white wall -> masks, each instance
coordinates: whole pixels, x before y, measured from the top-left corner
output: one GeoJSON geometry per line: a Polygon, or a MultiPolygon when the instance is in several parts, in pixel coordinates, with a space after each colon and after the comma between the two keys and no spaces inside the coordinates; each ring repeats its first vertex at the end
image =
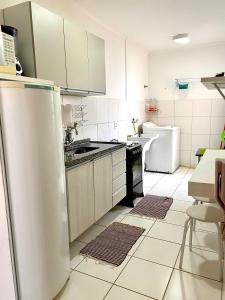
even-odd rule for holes
{"type": "Polygon", "coordinates": [[[126,41],[126,65],[127,93],[127,99],[130,100],[140,100],[147,99],[148,97],[148,88],[144,88],[145,85],[148,86],[148,68],[145,67],[148,66],[148,51],[140,47],[136,44],[130,40],[126,41]]]}
{"type": "Polygon", "coordinates": [[[213,90],[208,90],[199,82],[191,79],[194,78],[213,76],[217,73],[225,71],[225,44],[209,45],[196,48],[187,47],[176,50],[172,50],[150,53],[149,58],[149,83],[150,87],[149,91],[151,99],[156,99],[158,103],[159,112],[155,114],[148,114],[148,118],[160,125],[176,125],[181,127],[181,164],[187,166],[195,166],[197,162],[195,155],[196,150],[201,147],[219,148],[220,144],[219,134],[223,129],[225,122],[225,102],[217,92],[213,90]],[[175,85],[174,78],[190,78],[189,90],[178,90],[175,85]]]}
{"type": "Polygon", "coordinates": [[[151,98],[154,98],[162,100],[173,100],[176,98],[191,98],[195,97],[200,98],[209,98],[218,96],[218,93],[209,91],[203,87],[201,88],[195,86],[186,93],[181,94],[177,93],[174,82],[175,78],[197,78],[214,76],[217,73],[225,71],[225,44],[219,44],[215,45],[208,45],[197,47],[183,47],[176,50],[172,50],[150,53],[149,58],[149,81],[151,98]]]}

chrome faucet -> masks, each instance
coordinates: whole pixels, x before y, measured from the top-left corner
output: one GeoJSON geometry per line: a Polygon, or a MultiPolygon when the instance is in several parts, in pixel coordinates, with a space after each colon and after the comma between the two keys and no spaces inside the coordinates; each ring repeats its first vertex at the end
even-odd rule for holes
{"type": "Polygon", "coordinates": [[[78,135],[78,132],[77,127],[78,123],[76,122],[75,121],[73,126],[67,126],[65,130],[65,137],[64,144],[66,145],[70,145],[74,140],[72,136],[72,131],[75,130],[75,134],[78,135]]]}

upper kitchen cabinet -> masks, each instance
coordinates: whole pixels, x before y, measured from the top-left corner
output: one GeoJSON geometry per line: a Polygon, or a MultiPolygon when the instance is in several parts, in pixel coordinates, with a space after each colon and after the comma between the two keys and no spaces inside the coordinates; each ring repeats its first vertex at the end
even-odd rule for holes
{"type": "Polygon", "coordinates": [[[126,41],[126,63],[127,85],[127,99],[130,100],[143,100],[147,98],[148,96],[148,89],[143,86],[148,85],[148,52],[134,43],[126,41]]]}
{"type": "Polygon", "coordinates": [[[78,26],[64,19],[65,48],[66,58],[67,81],[67,85],[68,89],[72,89],[77,90],[83,92],[89,92],[89,94],[105,94],[106,89],[105,74],[105,44],[104,40],[92,34],[85,31],[78,26]]]}
{"type": "Polygon", "coordinates": [[[102,39],[90,33],[87,33],[88,41],[88,49],[89,71],[89,85],[90,91],[91,91],[95,93],[106,93],[106,89],[105,68],[105,41],[102,39]]]}
{"type": "Polygon", "coordinates": [[[0,24],[4,24],[3,14],[3,10],[1,8],[0,10],[0,24]]]}
{"type": "Polygon", "coordinates": [[[62,87],[66,87],[66,79],[65,56],[64,43],[63,20],[64,19],[32,2],[26,2],[21,4],[4,9],[4,20],[6,25],[12,26],[18,29],[18,55],[22,65],[25,75],[31,77],[35,77],[54,81],[58,85],[62,87]]]}
{"type": "Polygon", "coordinates": [[[68,21],[64,20],[65,47],[66,57],[67,82],[68,88],[74,88],[78,90],[85,91],[89,91],[89,71],[88,50],[87,33],[74,24],[68,21]]]}

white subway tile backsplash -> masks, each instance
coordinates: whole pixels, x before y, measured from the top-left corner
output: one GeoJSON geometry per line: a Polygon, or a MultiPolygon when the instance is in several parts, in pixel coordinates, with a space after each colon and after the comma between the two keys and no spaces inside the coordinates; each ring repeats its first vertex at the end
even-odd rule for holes
{"type": "Polygon", "coordinates": [[[119,113],[118,117],[119,116],[118,120],[125,121],[125,120],[129,120],[128,102],[125,100],[121,100],[117,102],[119,102],[119,113]]]}
{"type": "Polygon", "coordinates": [[[214,135],[210,135],[210,148],[214,148],[218,149],[220,146],[220,142],[221,142],[220,138],[218,134],[214,135]]]}
{"type": "Polygon", "coordinates": [[[195,151],[196,152],[198,148],[208,148],[209,146],[209,142],[210,136],[208,135],[192,135],[192,151],[195,151]]]}
{"type": "Polygon", "coordinates": [[[128,120],[132,120],[130,119],[135,118],[139,120],[144,120],[146,116],[145,111],[145,101],[129,101],[128,99],[127,103],[128,109],[128,120]]]}
{"type": "Polygon", "coordinates": [[[83,129],[83,137],[85,138],[89,138],[93,141],[97,141],[98,137],[98,134],[97,125],[86,125],[88,126],[84,126],[83,129]]]}
{"type": "MultiPolygon", "coordinates": [[[[147,120],[147,116],[145,112],[145,101],[133,101],[114,99],[110,99],[98,97],[88,97],[84,98],[75,96],[62,96],[62,113],[64,118],[64,106],[70,104],[74,112],[74,106],[83,106],[83,118],[86,122],[82,122],[82,116],[77,117],[73,117],[73,121],[81,122],[78,129],[79,135],[74,137],[74,139],[90,138],[93,140],[98,140],[107,141],[115,139],[126,141],[128,134],[133,134],[133,131],[131,121],[132,118],[137,118],[140,124],[147,120]]],[[[67,118],[68,113],[65,113],[67,118]]],[[[71,118],[69,113],[70,120],[71,118]]]]}
{"type": "Polygon", "coordinates": [[[213,99],[212,102],[212,116],[219,116],[217,117],[221,116],[225,117],[225,100],[221,99],[213,99]]]}
{"type": "Polygon", "coordinates": [[[181,128],[181,164],[188,166],[195,166],[197,162],[197,158],[195,156],[197,149],[202,147],[209,148],[219,148],[220,144],[219,134],[223,129],[225,122],[225,101],[221,99],[217,99],[211,94],[206,96],[202,93],[198,94],[200,90],[197,89],[195,94],[187,92],[179,91],[175,94],[174,101],[170,100],[158,101],[158,106],[161,111],[155,115],[147,114],[148,119],[160,126],[167,125],[173,125],[181,128]]]}
{"type": "Polygon", "coordinates": [[[210,134],[210,117],[193,117],[192,120],[192,134],[210,134]]]}
{"type": "Polygon", "coordinates": [[[158,120],[157,121],[159,126],[174,126],[174,118],[172,117],[158,117],[158,120]]]}
{"type": "Polygon", "coordinates": [[[107,101],[108,117],[108,122],[112,122],[120,120],[119,119],[119,101],[117,100],[112,99],[108,99],[107,101]]]}
{"type": "Polygon", "coordinates": [[[118,123],[116,122],[111,123],[107,124],[109,125],[109,140],[113,140],[114,139],[118,140],[118,134],[119,136],[118,131],[118,123]]]}
{"type": "Polygon", "coordinates": [[[101,141],[108,141],[110,140],[109,127],[108,123],[103,123],[105,124],[99,124],[97,125],[98,135],[98,140],[101,141]]]}
{"type": "Polygon", "coordinates": [[[212,103],[211,99],[196,99],[194,100],[193,101],[193,116],[211,116],[212,104],[212,103]]]}
{"type": "Polygon", "coordinates": [[[225,123],[225,117],[212,117],[211,120],[211,132],[209,133],[213,134],[217,134],[219,135],[223,130],[225,123]]]}
{"type": "Polygon", "coordinates": [[[190,167],[191,163],[191,151],[181,151],[180,154],[180,163],[181,165],[186,167],[190,167]]]}
{"type": "Polygon", "coordinates": [[[108,109],[107,100],[109,99],[102,99],[98,98],[97,101],[97,123],[104,123],[108,122],[108,109]]]}
{"type": "Polygon", "coordinates": [[[118,140],[121,141],[126,141],[127,139],[127,135],[131,135],[134,134],[134,133],[131,122],[129,121],[122,121],[118,122],[118,140]]]}
{"type": "Polygon", "coordinates": [[[184,116],[182,117],[188,116],[192,116],[192,111],[193,101],[189,99],[185,100],[176,100],[175,103],[175,116],[184,116]]]}
{"type": "Polygon", "coordinates": [[[99,100],[93,97],[82,98],[82,105],[84,105],[84,119],[88,121],[84,124],[86,125],[95,124],[97,123],[97,101],[99,100]]]}
{"type": "Polygon", "coordinates": [[[158,109],[159,109],[158,113],[158,117],[173,117],[174,115],[174,101],[157,101],[158,109]]]}
{"type": "Polygon", "coordinates": [[[191,151],[191,134],[181,134],[181,144],[180,149],[186,151],[191,151]]]}
{"type": "Polygon", "coordinates": [[[198,162],[198,157],[196,155],[196,151],[192,151],[191,154],[191,168],[195,168],[197,166],[198,162]]]}
{"type": "Polygon", "coordinates": [[[158,125],[158,116],[155,114],[148,113],[147,117],[148,115],[148,119],[150,122],[154,122],[153,123],[158,125]]]}
{"type": "Polygon", "coordinates": [[[191,133],[192,123],[192,117],[175,117],[174,121],[174,125],[175,125],[181,128],[181,133],[189,134],[191,133]]]}

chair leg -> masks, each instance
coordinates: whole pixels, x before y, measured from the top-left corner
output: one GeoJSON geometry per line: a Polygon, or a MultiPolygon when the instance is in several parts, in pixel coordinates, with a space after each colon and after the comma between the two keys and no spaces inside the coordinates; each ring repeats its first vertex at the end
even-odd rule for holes
{"type": "Polygon", "coordinates": [[[193,226],[195,221],[192,217],[190,220],[190,228],[189,243],[189,250],[192,251],[192,240],[193,230],[193,226]]]}
{"type": "Polygon", "coordinates": [[[219,257],[220,269],[220,280],[223,281],[223,261],[222,263],[223,255],[223,251],[222,236],[221,228],[219,223],[216,223],[218,234],[218,242],[219,250],[218,248],[219,253],[219,257]]]}
{"type": "Polygon", "coordinates": [[[224,243],[223,236],[222,237],[222,258],[224,261],[224,249],[225,251],[224,247],[224,243]]]}
{"type": "Polygon", "coordinates": [[[193,230],[191,231],[196,231],[196,220],[193,220],[193,230]]]}
{"type": "Polygon", "coordinates": [[[183,258],[185,246],[186,237],[189,223],[191,219],[190,216],[185,222],[184,230],[183,235],[182,243],[181,248],[180,259],[179,268],[182,269],[183,258]]]}
{"type": "MultiPolygon", "coordinates": [[[[196,229],[196,220],[193,220],[193,230],[191,231],[195,231],[196,229]]],[[[199,203],[199,201],[195,199],[194,203],[192,204],[194,205],[198,205],[199,203]]]]}

